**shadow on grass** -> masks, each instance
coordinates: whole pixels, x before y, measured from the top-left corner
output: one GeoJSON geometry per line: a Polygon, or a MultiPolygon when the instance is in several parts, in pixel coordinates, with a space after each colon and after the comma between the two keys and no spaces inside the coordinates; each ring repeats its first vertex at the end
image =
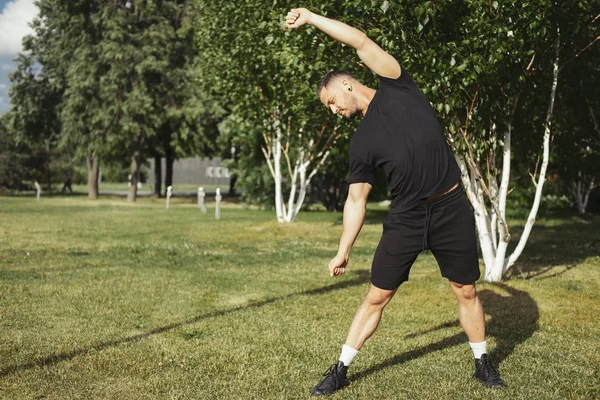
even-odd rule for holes
{"type": "MultiPolygon", "coordinates": [[[[600,255],[600,218],[594,216],[586,220],[574,217],[554,226],[534,226],[532,233],[521,256],[513,268],[509,271],[508,278],[532,279],[550,272],[558,266],[563,266],[566,268],[546,277],[551,277],[562,274],[580,265],[587,258],[600,255]]],[[[517,235],[513,235],[511,248],[515,247],[518,241],[517,235]]],[[[517,228],[522,230],[522,226],[517,228]]]]}
{"type": "Polygon", "coordinates": [[[21,371],[46,366],[53,365],[63,361],[88,354],[92,350],[98,351],[117,346],[126,343],[136,342],[149,337],[167,332],[180,327],[197,323],[203,320],[222,316],[241,311],[256,309],[272,303],[297,297],[324,294],[332,291],[344,289],[349,287],[361,285],[369,281],[370,273],[365,270],[357,270],[347,273],[354,275],[354,278],[323,287],[309,290],[292,293],[281,296],[267,298],[263,300],[251,302],[245,305],[223,310],[210,312],[182,321],[159,327],[144,333],[127,337],[115,339],[63,353],[55,354],[23,364],[10,366],[0,370],[0,377],[4,377],[21,371]]]}
{"type": "MultiPolygon", "coordinates": [[[[486,325],[487,336],[496,338],[496,347],[489,355],[497,366],[508,357],[518,345],[529,339],[538,328],[539,311],[536,303],[528,293],[512,288],[505,284],[497,283],[492,285],[508,293],[504,295],[486,289],[479,292],[479,297],[483,301],[486,314],[491,316],[486,325]]],[[[349,380],[356,381],[389,367],[402,364],[421,357],[433,352],[445,349],[468,342],[465,334],[461,332],[431,344],[397,355],[367,369],[361,371],[353,375],[349,380]]],[[[412,338],[446,328],[460,325],[459,320],[454,320],[414,334],[408,335],[406,339],[412,338]]]]}

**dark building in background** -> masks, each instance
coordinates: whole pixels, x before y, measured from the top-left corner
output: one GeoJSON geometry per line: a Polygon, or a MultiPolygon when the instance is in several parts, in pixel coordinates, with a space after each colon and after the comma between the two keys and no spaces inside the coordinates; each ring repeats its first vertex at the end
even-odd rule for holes
{"type": "MultiPolygon", "coordinates": [[[[173,164],[173,184],[194,184],[199,186],[206,185],[212,185],[223,186],[224,189],[229,187],[231,176],[227,168],[221,165],[221,158],[206,159],[200,158],[189,158],[187,159],[175,160],[173,164]]],[[[150,167],[148,171],[148,185],[154,185],[154,175],[155,165],[154,159],[150,159],[150,167]]],[[[164,157],[162,160],[162,182],[165,183],[166,161],[164,157]]]]}

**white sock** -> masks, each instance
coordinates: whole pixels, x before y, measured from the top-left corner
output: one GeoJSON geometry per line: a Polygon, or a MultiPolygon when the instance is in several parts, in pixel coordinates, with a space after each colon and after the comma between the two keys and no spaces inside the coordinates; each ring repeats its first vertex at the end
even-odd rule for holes
{"type": "Polygon", "coordinates": [[[479,343],[475,343],[469,342],[469,344],[473,352],[475,359],[480,359],[482,355],[487,353],[487,344],[485,340],[484,341],[479,343]]]}
{"type": "Polygon", "coordinates": [[[349,366],[352,361],[356,355],[357,355],[359,350],[357,350],[351,347],[344,344],[342,348],[342,351],[340,356],[339,361],[342,361],[345,366],[349,366]]]}

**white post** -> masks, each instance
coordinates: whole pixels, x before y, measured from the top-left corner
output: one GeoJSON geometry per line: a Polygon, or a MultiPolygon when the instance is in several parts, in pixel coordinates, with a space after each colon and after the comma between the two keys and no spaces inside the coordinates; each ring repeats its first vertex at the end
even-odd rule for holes
{"type": "Polygon", "coordinates": [[[169,209],[170,201],[170,199],[172,195],[172,186],[169,186],[168,185],[167,190],[166,208],[167,209],[169,209]]]}
{"type": "Polygon", "coordinates": [[[220,205],[222,198],[220,190],[220,188],[217,188],[216,191],[215,202],[216,200],[215,218],[218,220],[220,220],[220,205]]]}
{"type": "Polygon", "coordinates": [[[203,187],[199,187],[198,190],[198,206],[203,213],[206,213],[207,211],[204,203],[206,194],[203,187]]]}
{"type": "Polygon", "coordinates": [[[37,201],[39,201],[40,200],[41,188],[38,182],[36,182],[38,181],[34,182],[35,188],[36,186],[37,194],[37,201]]]}

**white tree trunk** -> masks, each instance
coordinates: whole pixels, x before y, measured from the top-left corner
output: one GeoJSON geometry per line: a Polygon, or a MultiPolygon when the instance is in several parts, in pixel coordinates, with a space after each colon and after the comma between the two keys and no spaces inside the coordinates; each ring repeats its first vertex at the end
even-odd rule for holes
{"type": "MultiPolygon", "coordinates": [[[[293,214],[290,219],[290,222],[292,222],[298,214],[303,204],[310,181],[306,176],[306,168],[302,168],[300,172],[301,184],[299,190],[298,200],[294,209],[293,214]]],[[[318,169],[313,170],[316,172],[318,169]]]]}
{"type": "Polygon", "coordinates": [[[295,210],[295,206],[297,187],[297,177],[299,173],[299,166],[300,162],[297,161],[293,171],[291,173],[291,182],[290,193],[288,197],[288,204],[286,218],[286,222],[291,222],[290,219],[294,220],[293,219],[292,214],[295,210]]]}
{"type": "Polygon", "coordinates": [[[307,177],[307,170],[310,164],[309,160],[305,162],[299,168],[300,181],[299,192],[297,200],[294,209],[289,209],[290,216],[288,222],[293,222],[298,214],[302,206],[305,199],[306,193],[312,178],[320,169],[324,164],[329,154],[329,151],[320,154],[316,157],[320,160],[307,177]]]}
{"type": "Polygon", "coordinates": [[[457,156],[456,158],[461,171],[461,177],[463,184],[466,189],[467,195],[474,209],[474,214],[480,246],[486,270],[494,265],[495,251],[491,234],[491,227],[489,215],[486,209],[482,192],[477,183],[473,171],[469,169],[463,156],[457,156]]]}
{"type": "Polygon", "coordinates": [[[555,58],[553,72],[553,79],[549,105],[545,121],[545,125],[543,143],[543,159],[536,185],[536,190],[533,204],[531,209],[524,229],[516,248],[506,261],[503,269],[503,273],[507,271],[514,264],[521,254],[529,237],[531,231],[536,218],[542,193],[543,186],[546,179],[546,174],[549,158],[550,136],[551,125],[555,98],[558,81],[559,64],[560,34],[557,30],[558,34],[555,43],[555,58]]]}
{"type": "Polygon", "coordinates": [[[510,240],[510,235],[507,227],[501,226],[506,223],[506,198],[507,198],[511,167],[511,156],[512,150],[511,146],[512,126],[512,121],[510,116],[507,128],[504,134],[503,147],[503,155],[502,170],[499,191],[498,189],[497,197],[491,200],[497,202],[499,215],[492,223],[493,228],[498,228],[493,230],[493,240],[496,245],[493,264],[486,264],[486,268],[484,278],[485,282],[496,282],[501,281],[504,269],[505,260],[506,254],[510,240]]]}
{"type": "MultiPolygon", "coordinates": [[[[511,158],[512,150],[511,146],[512,128],[512,121],[510,121],[504,136],[503,147],[503,157],[501,181],[498,197],[498,207],[500,214],[500,218],[498,222],[503,221],[506,223],[506,202],[510,177],[511,167],[511,158]]],[[[502,227],[498,225],[498,232],[502,232],[502,227]]],[[[503,239],[507,242],[510,240],[510,236],[503,239]]]]}
{"type": "Polygon", "coordinates": [[[294,168],[292,170],[289,155],[289,144],[290,128],[288,124],[288,141],[285,147],[282,144],[282,125],[277,116],[277,109],[274,116],[273,126],[275,134],[272,138],[264,137],[267,146],[261,148],[269,169],[269,170],[275,181],[275,204],[277,220],[281,223],[285,222],[290,223],[294,221],[300,210],[304,202],[307,190],[312,178],[324,164],[329,154],[325,149],[329,146],[336,132],[335,130],[325,144],[322,151],[313,157],[311,153],[315,149],[314,142],[311,140],[306,146],[300,145],[298,152],[298,158],[294,164],[294,168]],[[284,155],[288,164],[288,170],[290,177],[290,191],[288,196],[287,207],[284,200],[283,189],[284,182],[281,165],[282,154],[284,155]],[[309,175],[308,170],[316,160],[316,162],[309,175]]]}
{"type": "Polygon", "coordinates": [[[595,179],[596,178],[592,177],[589,185],[588,185],[584,195],[582,206],[582,214],[585,214],[588,203],[590,192],[594,189],[595,185],[595,179]]]}
{"type": "Polygon", "coordinates": [[[549,158],[550,130],[557,85],[558,81],[560,36],[558,36],[555,43],[555,55],[552,87],[550,97],[550,102],[546,116],[543,140],[543,160],[536,184],[536,191],[531,209],[523,232],[516,248],[510,256],[506,257],[510,236],[506,220],[506,202],[510,177],[511,163],[511,146],[512,124],[510,118],[504,137],[502,170],[499,189],[495,177],[490,177],[490,188],[486,189],[478,172],[474,168],[474,159],[470,163],[462,156],[457,157],[457,161],[461,170],[463,183],[470,201],[473,206],[479,241],[485,266],[484,280],[488,282],[498,282],[520,256],[527,241],[535,220],[539,206],[549,158]],[[491,206],[491,211],[487,210],[484,194],[486,194],[491,206]]]}
{"type": "Polygon", "coordinates": [[[579,174],[579,180],[571,182],[569,189],[570,194],[573,197],[574,203],[577,208],[578,212],[582,215],[586,214],[587,205],[589,200],[589,196],[591,192],[595,186],[595,178],[591,177],[588,184],[585,174],[584,176],[580,171],[579,174]]]}
{"type": "Polygon", "coordinates": [[[283,199],[282,186],[281,161],[281,126],[278,120],[275,124],[276,135],[272,143],[273,167],[274,167],[273,176],[275,182],[275,202],[276,214],[278,222],[284,222],[285,208],[283,199]]]}

